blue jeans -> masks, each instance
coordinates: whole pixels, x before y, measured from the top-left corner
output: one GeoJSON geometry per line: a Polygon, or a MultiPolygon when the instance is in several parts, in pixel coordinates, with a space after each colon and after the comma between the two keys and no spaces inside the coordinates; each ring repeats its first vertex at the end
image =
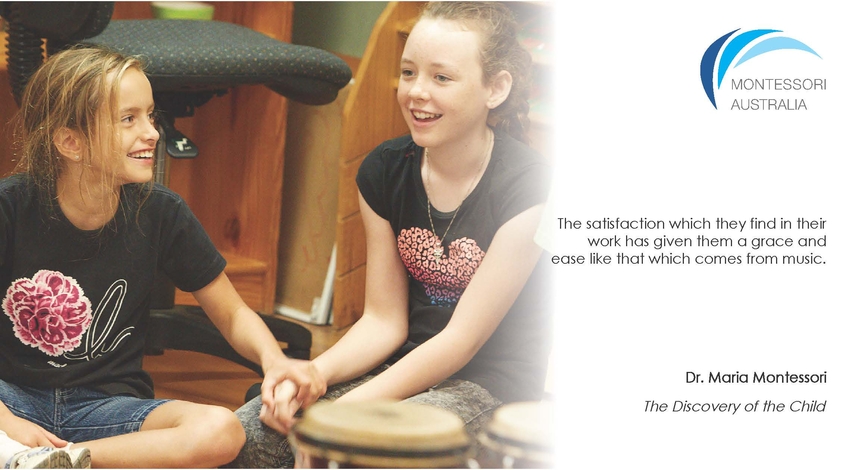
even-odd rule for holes
{"type": "Polygon", "coordinates": [[[143,399],[126,396],[112,396],[85,388],[38,389],[29,387],[19,386],[0,380],[0,400],[14,415],[38,425],[62,439],[73,442],[81,442],[98,439],[139,431],[145,419],[152,410],[169,400],[143,399]]]}
{"type": "MultiPolygon", "coordinates": [[[[502,403],[482,387],[472,382],[456,379],[448,379],[426,391],[404,400],[408,402],[430,405],[449,411],[460,417],[464,423],[466,431],[475,437],[492,416],[492,412],[502,403]]],[[[246,443],[236,460],[227,466],[237,468],[294,468],[294,456],[288,442],[287,437],[268,427],[259,420],[259,412],[262,405],[259,396],[241,407],[236,412],[245,429],[247,439],[246,443]]],[[[321,400],[333,400],[371,379],[388,368],[386,364],[357,379],[330,387],[321,400]]]]}

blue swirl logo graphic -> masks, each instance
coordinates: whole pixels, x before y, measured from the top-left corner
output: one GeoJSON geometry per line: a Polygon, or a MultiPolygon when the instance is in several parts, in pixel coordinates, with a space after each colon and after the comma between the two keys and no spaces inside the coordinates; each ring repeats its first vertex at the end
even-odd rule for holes
{"type": "Polygon", "coordinates": [[[743,54],[732,68],[736,67],[753,58],[771,51],[782,50],[801,50],[821,58],[814,50],[805,44],[793,38],[775,36],[767,38],[762,37],[772,33],[781,33],[781,30],[765,29],[746,31],[729,40],[740,29],[736,29],[720,37],[709,46],[703,55],[700,66],[700,75],[703,87],[708,98],[716,110],[715,90],[719,89],[725,75],[737,55],[747,47],[753,44],[747,52],[743,54]],[[716,65],[717,71],[717,85],[714,84],[714,71],[716,65]]]}

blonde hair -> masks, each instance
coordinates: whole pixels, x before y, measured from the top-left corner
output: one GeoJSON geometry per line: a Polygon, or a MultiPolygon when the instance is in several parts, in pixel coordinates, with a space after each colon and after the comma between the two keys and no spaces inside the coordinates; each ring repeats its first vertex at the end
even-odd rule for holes
{"type": "Polygon", "coordinates": [[[488,83],[502,70],[508,71],[512,78],[512,87],[508,98],[498,107],[490,111],[487,123],[495,129],[504,132],[525,143],[529,142],[527,133],[530,122],[528,118],[529,107],[528,100],[531,93],[532,79],[531,75],[532,61],[530,53],[523,48],[517,40],[518,24],[512,11],[503,4],[496,2],[449,2],[428,2],[422,12],[419,19],[441,19],[457,21],[480,34],[481,40],[481,48],[480,53],[484,82],[488,83]]]}
{"type": "MultiPolygon", "coordinates": [[[[81,157],[83,171],[89,171],[94,152],[101,152],[103,158],[116,153],[119,145],[113,116],[116,112],[118,88],[125,71],[130,68],[143,69],[142,62],[137,58],[99,47],[77,47],[51,55],[32,76],[22,94],[20,109],[15,117],[15,138],[20,158],[15,171],[27,173],[35,184],[43,207],[53,207],[50,200],[55,196],[57,182],[67,163],[53,142],[57,132],[65,128],[74,132],[83,140],[84,148],[81,157]]],[[[103,174],[104,185],[111,185],[115,181],[108,181],[109,175],[103,174]]]]}

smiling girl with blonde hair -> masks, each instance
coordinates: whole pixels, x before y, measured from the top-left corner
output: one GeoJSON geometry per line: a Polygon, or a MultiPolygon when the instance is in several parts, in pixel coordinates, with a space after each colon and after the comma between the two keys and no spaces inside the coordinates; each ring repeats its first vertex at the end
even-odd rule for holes
{"type": "MultiPolygon", "coordinates": [[[[104,467],[215,467],[234,459],[245,439],[243,430],[233,413],[225,408],[182,401],[154,399],[151,379],[141,366],[155,274],[161,269],[181,290],[191,292],[234,349],[263,367],[265,393],[286,378],[306,386],[299,388],[299,398],[311,402],[325,389],[311,388],[313,369],[311,363],[287,359],[261,319],[243,302],[222,270],[226,263],[184,201],[175,193],[153,182],[153,155],[160,136],[155,126],[152,89],[138,59],[100,48],[77,48],[55,54],[32,76],[23,94],[16,124],[20,172],[0,181],[0,279],[3,313],[0,317],[0,430],[26,447],[58,448],[78,458],[71,463],[104,467]]],[[[70,462],[67,458],[40,462],[48,467],[70,462]]],[[[22,466],[39,464],[34,457],[22,466]]]]}

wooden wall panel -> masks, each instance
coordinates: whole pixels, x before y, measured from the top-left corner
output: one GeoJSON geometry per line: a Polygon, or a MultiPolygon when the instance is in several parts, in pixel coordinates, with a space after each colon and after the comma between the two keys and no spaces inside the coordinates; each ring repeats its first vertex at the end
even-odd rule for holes
{"type": "Polygon", "coordinates": [[[287,129],[286,168],[284,179],[283,205],[280,226],[276,303],[310,314],[314,299],[322,296],[335,241],[335,229],[338,199],[340,129],[342,118],[342,109],[349,91],[347,87],[342,89],[334,102],[324,106],[313,106],[296,103],[290,103],[289,124],[287,129]]]}
{"type": "Polygon", "coordinates": [[[353,176],[366,154],[383,141],[409,132],[400,112],[396,97],[396,91],[400,59],[406,37],[423,4],[419,2],[391,2],[376,22],[357,72],[354,83],[343,113],[343,119],[340,164],[340,194],[337,228],[338,259],[333,306],[333,326],[344,327],[356,321],[363,313],[365,282],[365,245],[359,213],[356,187],[353,183],[353,176]]]}
{"type": "Polygon", "coordinates": [[[353,160],[340,163],[338,218],[342,219],[359,214],[359,191],[356,182],[356,175],[360,165],[366,154],[359,156],[353,160]]]}
{"type": "Polygon", "coordinates": [[[334,317],[333,324],[335,328],[343,328],[351,324],[362,316],[364,305],[364,292],[366,269],[366,265],[361,265],[353,270],[338,276],[335,284],[334,301],[334,317]]]}

